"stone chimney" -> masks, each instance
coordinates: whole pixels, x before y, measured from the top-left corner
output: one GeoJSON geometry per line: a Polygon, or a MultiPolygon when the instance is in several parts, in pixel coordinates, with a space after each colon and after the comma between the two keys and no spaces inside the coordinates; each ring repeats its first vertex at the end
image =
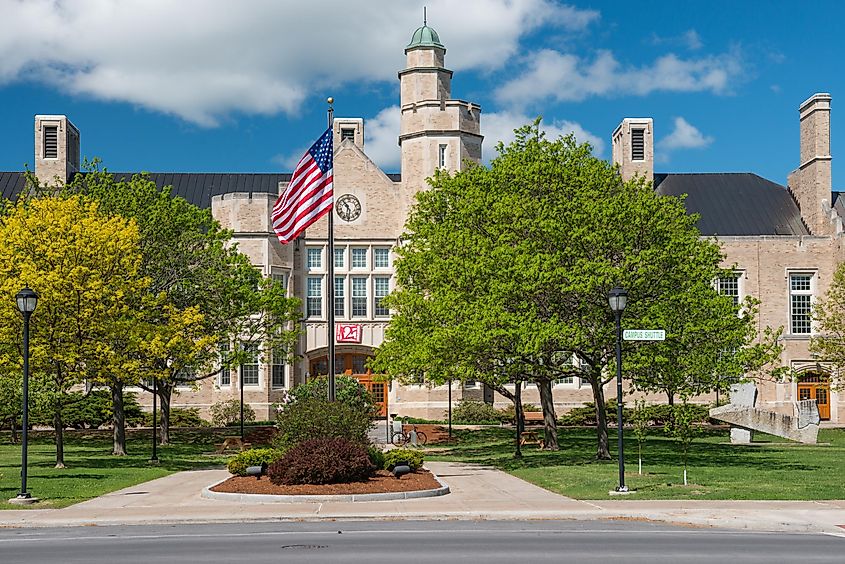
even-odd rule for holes
{"type": "Polygon", "coordinates": [[[614,131],[612,137],[612,156],[614,164],[619,165],[622,178],[627,181],[637,175],[645,177],[649,182],[653,181],[654,171],[654,163],[653,122],[652,118],[625,118],[614,131]]]}
{"type": "Polygon", "coordinates": [[[335,118],[333,121],[333,142],[335,148],[339,147],[343,141],[350,140],[362,150],[364,146],[364,121],[360,118],[335,118]]]}
{"type": "Polygon", "coordinates": [[[65,115],[35,115],[35,174],[42,185],[66,184],[80,168],[80,132],[65,115]]]}
{"type": "Polygon", "coordinates": [[[831,96],[827,93],[816,93],[799,106],[800,126],[800,167],[789,174],[787,185],[799,207],[802,218],[812,235],[829,235],[833,233],[834,226],[830,219],[832,191],[830,141],[830,110],[831,96]]]}

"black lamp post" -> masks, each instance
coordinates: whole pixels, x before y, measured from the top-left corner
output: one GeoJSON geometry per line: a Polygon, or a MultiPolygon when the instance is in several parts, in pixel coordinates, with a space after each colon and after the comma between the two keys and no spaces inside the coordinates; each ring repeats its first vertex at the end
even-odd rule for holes
{"type": "Polygon", "coordinates": [[[617,286],[610,290],[608,294],[609,306],[615,317],[616,339],[617,405],[618,449],[619,479],[619,484],[615,491],[622,492],[627,492],[629,488],[625,485],[624,470],[623,422],[622,376],[622,342],[621,319],[622,314],[627,304],[627,298],[628,294],[626,290],[617,286]]]}
{"type": "Polygon", "coordinates": [[[27,462],[28,440],[28,390],[29,368],[29,324],[30,318],[37,305],[38,295],[28,287],[24,287],[16,296],[17,307],[23,316],[23,382],[22,443],[21,466],[21,489],[15,500],[21,503],[30,503],[33,499],[27,489],[27,462]]]}

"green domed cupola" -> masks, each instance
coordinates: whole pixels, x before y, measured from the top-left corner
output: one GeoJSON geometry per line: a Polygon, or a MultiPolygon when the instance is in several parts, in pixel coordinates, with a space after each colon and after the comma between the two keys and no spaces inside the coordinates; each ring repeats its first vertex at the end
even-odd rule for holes
{"type": "Polygon", "coordinates": [[[415,31],[410,42],[405,49],[408,49],[418,47],[435,47],[445,49],[445,46],[440,41],[440,39],[436,31],[432,28],[424,24],[424,25],[415,31]]]}

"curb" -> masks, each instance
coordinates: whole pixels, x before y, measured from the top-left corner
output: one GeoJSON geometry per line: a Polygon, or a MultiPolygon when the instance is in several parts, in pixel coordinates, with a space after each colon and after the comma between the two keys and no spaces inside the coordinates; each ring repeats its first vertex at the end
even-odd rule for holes
{"type": "Polygon", "coordinates": [[[415,499],[444,496],[450,492],[449,486],[443,483],[440,478],[432,473],[432,477],[442,486],[434,489],[403,492],[393,492],[362,494],[314,495],[285,495],[263,494],[250,494],[219,492],[212,491],[212,488],[224,482],[230,478],[218,481],[204,488],[201,493],[201,498],[230,501],[241,503],[310,503],[388,501],[415,499]]]}

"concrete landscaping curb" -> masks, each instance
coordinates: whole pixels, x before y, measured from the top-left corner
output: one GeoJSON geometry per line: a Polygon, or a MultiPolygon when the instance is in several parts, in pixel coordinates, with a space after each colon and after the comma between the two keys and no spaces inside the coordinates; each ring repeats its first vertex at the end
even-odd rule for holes
{"type": "Polygon", "coordinates": [[[443,496],[450,493],[449,486],[443,483],[433,472],[432,477],[442,486],[434,489],[402,492],[394,492],[359,494],[311,495],[286,495],[233,493],[212,491],[213,488],[229,479],[228,477],[203,488],[201,494],[203,498],[238,502],[239,503],[256,503],[260,504],[273,503],[312,503],[389,501],[415,499],[443,496]]]}

